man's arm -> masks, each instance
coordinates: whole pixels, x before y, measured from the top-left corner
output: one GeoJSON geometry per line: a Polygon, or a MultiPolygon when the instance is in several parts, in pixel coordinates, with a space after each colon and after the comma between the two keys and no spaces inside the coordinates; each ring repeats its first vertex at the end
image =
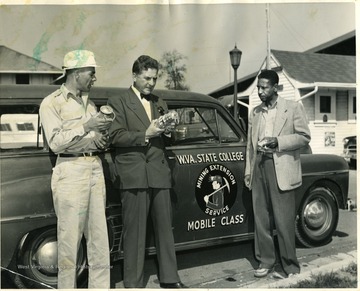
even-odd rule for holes
{"type": "Polygon", "coordinates": [[[96,117],[92,117],[86,123],[70,129],[63,129],[62,121],[58,109],[50,98],[45,98],[40,107],[40,117],[45,136],[50,148],[56,153],[60,153],[66,150],[75,152],[82,151],[88,151],[97,150],[98,147],[94,141],[99,139],[95,135],[95,131],[100,131],[108,128],[110,124],[109,122],[96,117]]]}
{"type": "Polygon", "coordinates": [[[311,135],[307,120],[305,111],[301,103],[296,102],[293,111],[293,133],[289,134],[281,135],[277,137],[278,141],[278,147],[279,151],[290,151],[299,149],[304,146],[308,145],[311,139],[311,135]]]}
{"type": "Polygon", "coordinates": [[[113,97],[110,97],[108,101],[108,105],[112,107],[115,114],[115,118],[109,129],[109,134],[111,142],[114,146],[119,147],[144,146],[146,146],[145,135],[147,130],[130,131],[129,128],[128,122],[131,122],[131,120],[127,120],[127,114],[124,103],[119,99],[122,99],[117,96],[113,97]]]}
{"type": "Polygon", "coordinates": [[[52,102],[51,98],[45,98],[41,104],[40,109],[40,117],[45,136],[50,147],[54,152],[62,152],[67,148],[75,144],[83,138],[87,134],[85,131],[83,126],[79,126],[75,128],[71,129],[64,130],[62,124],[61,119],[58,112],[56,107],[52,102]]]}

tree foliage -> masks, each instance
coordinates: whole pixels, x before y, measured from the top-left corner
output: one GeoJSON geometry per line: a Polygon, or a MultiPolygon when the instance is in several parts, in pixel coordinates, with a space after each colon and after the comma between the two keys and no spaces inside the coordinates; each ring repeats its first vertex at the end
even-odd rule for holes
{"type": "Polygon", "coordinates": [[[185,74],[187,71],[186,65],[183,61],[188,58],[175,50],[172,51],[169,51],[164,53],[161,58],[160,63],[159,78],[166,77],[165,82],[165,87],[170,90],[178,90],[189,91],[189,86],[185,84],[185,74]]]}

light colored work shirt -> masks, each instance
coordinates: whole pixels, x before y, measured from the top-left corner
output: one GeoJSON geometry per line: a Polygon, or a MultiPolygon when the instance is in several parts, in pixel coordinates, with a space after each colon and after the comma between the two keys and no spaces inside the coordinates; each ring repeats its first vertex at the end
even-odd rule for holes
{"type": "Polygon", "coordinates": [[[86,133],[83,125],[93,116],[97,114],[97,109],[94,103],[89,99],[87,94],[84,94],[80,97],[69,91],[63,83],[62,87],[44,98],[40,106],[40,117],[44,133],[49,146],[53,152],[57,154],[62,153],[73,153],[92,152],[98,150],[93,140],[96,133],[92,131],[86,133]]]}
{"type": "MultiPolygon", "coordinates": [[[[259,142],[260,142],[266,137],[273,137],[273,132],[274,126],[277,110],[277,99],[273,105],[268,107],[263,102],[262,106],[262,110],[260,119],[259,130],[259,142]]],[[[269,152],[275,151],[272,149],[268,149],[269,152]]]]}

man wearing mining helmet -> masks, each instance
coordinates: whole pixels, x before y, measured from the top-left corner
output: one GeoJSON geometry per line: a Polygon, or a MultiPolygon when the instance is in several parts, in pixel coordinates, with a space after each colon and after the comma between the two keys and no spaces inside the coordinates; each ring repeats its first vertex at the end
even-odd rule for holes
{"type": "Polygon", "coordinates": [[[40,116],[46,139],[51,149],[57,156],[56,164],[53,170],[51,184],[54,206],[57,217],[58,259],[58,289],[69,289],[76,288],[77,253],[84,233],[86,239],[89,274],[88,288],[110,288],[110,267],[109,248],[105,209],[106,196],[102,164],[98,154],[108,146],[109,140],[107,131],[112,121],[98,114],[96,106],[89,98],[88,93],[96,80],[95,73],[96,64],[93,52],[85,50],[74,50],[65,55],[63,68],[66,79],[65,83],[56,91],[44,98],[40,107],[40,116]]]}

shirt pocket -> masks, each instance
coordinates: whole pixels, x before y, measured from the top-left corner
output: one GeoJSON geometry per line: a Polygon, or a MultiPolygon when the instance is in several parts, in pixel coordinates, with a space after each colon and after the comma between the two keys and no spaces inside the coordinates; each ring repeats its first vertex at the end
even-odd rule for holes
{"type": "Polygon", "coordinates": [[[83,119],[84,117],[82,112],[78,110],[76,111],[66,111],[62,112],[61,116],[62,120],[63,129],[67,130],[72,129],[81,125],[84,123],[83,119]]]}
{"type": "Polygon", "coordinates": [[[78,111],[71,111],[73,112],[66,111],[68,112],[63,112],[62,111],[61,116],[64,121],[79,120],[83,117],[83,116],[82,112],[78,111]]]}

